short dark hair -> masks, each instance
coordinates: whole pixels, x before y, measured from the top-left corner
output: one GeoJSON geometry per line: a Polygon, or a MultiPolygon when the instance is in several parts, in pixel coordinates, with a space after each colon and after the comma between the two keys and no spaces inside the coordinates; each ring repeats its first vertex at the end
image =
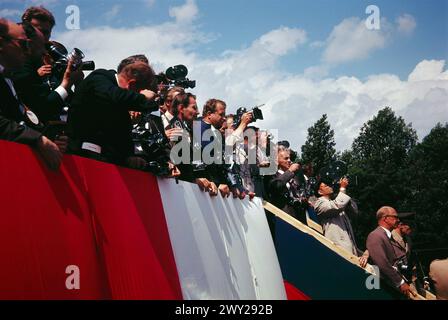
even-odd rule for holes
{"type": "Polygon", "coordinates": [[[136,85],[140,88],[150,88],[153,83],[155,76],[153,69],[147,64],[142,62],[136,62],[126,66],[121,70],[120,74],[129,79],[136,79],[136,85]]]}
{"type": "Polygon", "coordinates": [[[34,19],[41,21],[49,22],[52,28],[54,27],[55,23],[55,19],[52,13],[48,10],[42,6],[38,6],[40,7],[30,7],[26,9],[22,16],[22,22],[26,22],[31,23],[31,20],[34,19]]]}
{"type": "Polygon", "coordinates": [[[224,105],[224,107],[226,107],[226,103],[224,101],[217,99],[209,99],[205,104],[203,110],[203,114],[204,118],[207,114],[215,113],[217,108],[217,105],[220,104],[224,105]]]}
{"type": "Polygon", "coordinates": [[[196,99],[196,96],[190,93],[179,93],[173,98],[172,107],[172,112],[175,118],[176,117],[178,116],[178,106],[180,105],[184,105],[182,106],[186,107],[189,105],[189,101],[190,97],[196,99]]]}
{"type": "Polygon", "coordinates": [[[149,62],[147,58],[144,54],[135,54],[137,55],[133,55],[126,58],[121,61],[117,68],[117,72],[120,73],[123,69],[126,66],[133,63],[138,62],[142,62],[148,64],[149,64],[149,62]]]}

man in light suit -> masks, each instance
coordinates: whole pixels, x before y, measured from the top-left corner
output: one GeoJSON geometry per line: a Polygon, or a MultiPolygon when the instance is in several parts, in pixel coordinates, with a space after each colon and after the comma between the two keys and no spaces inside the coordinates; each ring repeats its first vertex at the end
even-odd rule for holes
{"type": "MultiPolygon", "coordinates": [[[[333,188],[326,184],[322,181],[318,181],[316,185],[317,194],[321,195],[314,205],[314,209],[322,226],[325,236],[336,244],[355,256],[359,256],[361,252],[357,248],[354,234],[348,214],[358,214],[358,209],[356,204],[346,193],[346,189],[349,183],[347,178],[342,178],[339,183],[340,185],[339,193],[337,194],[336,198],[332,199],[334,192],[333,188]]],[[[366,267],[368,256],[367,252],[359,257],[359,262],[362,267],[366,267]]]]}
{"type": "Polygon", "coordinates": [[[399,221],[398,214],[394,208],[387,206],[383,206],[377,211],[376,216],[378,223],[378,227],[368,235],[366,246],[371,260],[379,269],[381,277],[390,283],[394,287],[400,290],[401,293],[407,296],[416,294],[411,289],[408,283],[405,282],[397,268],[396,264],[399,258],[393,244],[392,231],[397,225],[399,221]]]}

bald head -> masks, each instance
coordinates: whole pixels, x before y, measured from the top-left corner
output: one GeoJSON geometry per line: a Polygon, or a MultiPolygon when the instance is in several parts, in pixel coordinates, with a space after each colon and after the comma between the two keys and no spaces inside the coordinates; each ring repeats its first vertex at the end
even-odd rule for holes
{"type": "Polygon", "coordinates": [[[392,207],[388,206],[383,206],[378,211],[377,210],[376,217],[378,221],[382,219],[387,215],[392,215],[397,214],[396,210],[392,207]]]}
{"type": "Polygon", "coordinates": [[[387,206],[383,206],[377,211],[376,215],[378,223],[378,225],[387,229],[391,231],[395,228],[397,227],[399,220],[397,212],[393,207],[387,206]]]}

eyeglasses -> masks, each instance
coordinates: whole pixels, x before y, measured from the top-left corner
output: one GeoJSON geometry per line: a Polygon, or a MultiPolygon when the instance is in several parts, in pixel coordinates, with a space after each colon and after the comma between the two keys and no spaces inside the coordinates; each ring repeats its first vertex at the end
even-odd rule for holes
{"type": "Polygon", "coordinates": [[[399,219],[397,215],[387,215],[384,217],[388,218],[386,217],[393,217],[395,219],[399,219]]]}

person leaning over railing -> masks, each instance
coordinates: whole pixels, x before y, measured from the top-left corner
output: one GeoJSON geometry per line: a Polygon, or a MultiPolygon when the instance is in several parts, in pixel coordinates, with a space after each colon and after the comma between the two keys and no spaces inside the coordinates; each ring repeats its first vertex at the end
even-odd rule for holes
{"type": "Polygon", "coordinates": [[[34,147],[49,168],[53,169],[57,169],[60,165],[62,158],[62,154],[57,145],[38,131],[31,127],[39,125],[39,120],[35,114],[24,106],[17,95],[12,81],[8,78],[8,74],[12,71],[22,67],[27,55],[29,52],[29,40],[26,36],[23,27],[4,19],[0,19],[0,121],[0,139],[12,141],[27,144],[34,147]]]}

